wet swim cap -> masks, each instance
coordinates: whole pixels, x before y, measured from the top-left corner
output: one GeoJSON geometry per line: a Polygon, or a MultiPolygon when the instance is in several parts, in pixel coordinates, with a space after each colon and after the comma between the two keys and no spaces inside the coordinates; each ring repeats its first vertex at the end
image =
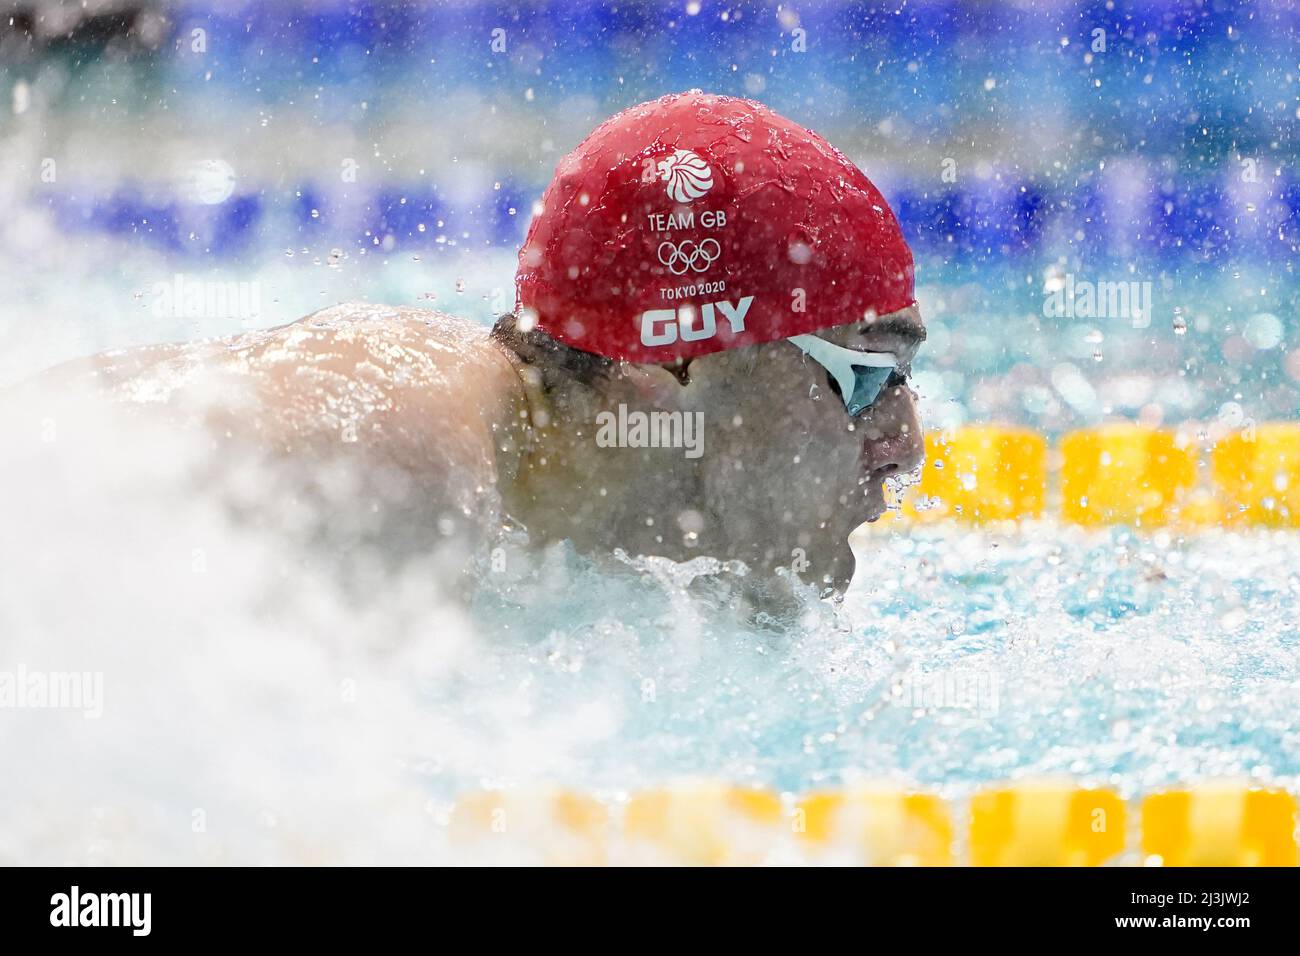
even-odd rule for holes
{"type": "Polygon", "coordinates": [[[551,337],[581,350],[635,362],[661,363],[797,335],[903,309],[914,302],[912,256],[896,220],[880,193],[859,169],[824,139],[752,101],[691,91],[633,107],[607,120],[561,161],[520,250],[516,305],[551,337]]]}

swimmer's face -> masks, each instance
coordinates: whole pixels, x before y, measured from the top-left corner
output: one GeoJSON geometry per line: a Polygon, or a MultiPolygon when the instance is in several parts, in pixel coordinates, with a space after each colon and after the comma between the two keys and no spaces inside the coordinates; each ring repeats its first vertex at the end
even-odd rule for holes
{"type": "Polygon", "coordinates": [[[787,341],[771,342],[752,349],[702,357],[691,364],[691,377],[709,382],[708,448],[703,463],[710,507],[733,536],[771,542],[762,557],[778,564],[795,548],[802,548],[814,574],[819,566],[835,567],[830,576],[841,577],[846,536],[862,522],[875,520],[884,511],[883,480],[915,470],[923,460],[923,436],[913,393],[905,376],[926,334],[919,312],[914,307],[899,313],[821,331],[817,335],[837,345],[857,350],[894,353],[902,371],[891,378],[872,405],[857,417],[850,416],[824,368],[787,341]]]}
{"type": "Polygon", "coordinates": [[[597,386],[582,385],[552,395],[548,417],[552,423],[537,430],[545,466],[528,477],[528,498],[513,505],[539,539],[568,537],[581,547],[610,546],[685,559],[699,555],[741,559],[754,568],[792,567],[806,579],[845,587],[854,567],[846,539],[855,528],[884,512],[883,480],[915,469],[922,461],[922,432],[905,374],[926,333],[918,312],[911,310],[821,331],[818,336],[842,348],[895,354],[900,369],[863,413],[851,417],[824,367],[786,340],[706,355],[691,361],[683,382],[665,366],[624,364],[597,386]],[[689,448],[645,441],[664,411],[692,424],[689,448]],[[634,441],[635,421],[644,433],[634,441]]]}

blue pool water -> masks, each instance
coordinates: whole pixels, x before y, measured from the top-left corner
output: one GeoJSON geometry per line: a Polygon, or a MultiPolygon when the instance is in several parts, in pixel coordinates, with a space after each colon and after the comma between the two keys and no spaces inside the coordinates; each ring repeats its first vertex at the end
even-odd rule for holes
{"type": "Polygon", "coordinates": [[[1049,775],[1111,785],[1127,796],[1209,777],[1242,777],[1295,788],[1300,767],[1298,621],[1300,537],[1284,532],[1205,532],[1192,537],[1032,524],[1011,535],[945,525],[870,537],[851,594],[838,609],[808,596],[772,617],[737,613],[739,571],[702,558],[684,566],[647,558],[592,561],[559,548],[537,558],[511,551],[465,613],[429,600],[435,568],[414,566],[361,594],[344,594],[318,560],[230,525],[203,505],[166,497],[164,477],[104,456],[110,466],[89,498],[84,475],[41,471],[42,485],[59,503],[30,495],[5,502],[3,609],[6,656],[31,668],[88,667],[104,674],[104,716],[22,710],[6,714],[5,756],[24,769],[0,795],[6,821],[0,856],[59,861],[426,860],[439,857],[447,807],[464,790],[557,782],[610,797],[684,777],[706,776],[793,791],[861,779],[927,786],[958,800],[982,783],[1049,775]],[[195,574],[190,551],[197,540],[205,548],[206,573],[195,574]]]}
{"type": "MultiPolygon", "coordinates": [[[[867,537],[851,596],[837,609],[808,595],[770,618],[745,605],[737,570],[634,558],[595,561],[557,549],[539,559],[511,551],[503,571],[490,573],[469,614],[432,598],[445,571],[430,563],[341,590],[331,559],[235,525],[214,500],[186,493],[184,478],[204,449],[141,435],[110,417],[89,462],[6,452],[0,623],[5,659],[31,668],[90,667],[105,674],[105,716],[19,712],[7,719],[0,747],[30,772],[0,794],[5,826],[0,859],[103,861],[420,861],[443,855],[447,807],[463,790],[555,782],[611,796],[686,776],[711,776],[794,791],[863,778],[930,787],[959,798],[981,783],[1048,774],[1110,785],[1128,795],[1211,776],[1242,776],[1293,787],[1300,783],[1300,654],[1300,535],[1284,532],[1133,533],[1034,523],[1009,536],[955,526],[893,527],[867,537]]],[[[927,428],[1000,419],[1053,434],[1105,420],[1156,417],[1206,433],[1218,423],[1292,416],[1297,383],[1293,282],[1277,270],[1184,268],[1150,327],[1043,317],[1043,275],[1005,262],[966,282],[959,262],[921,261],[919,295],[932,332],[915,372],[927,428]]],[[[326,248],[295,245],[267,253],[251,276],[261,284],[259,315],[183,318],[154,309],[153,288],[181,267],[159,253],[92,244],[77,247],[78,285],[29,269],[10,288],[4,378],[14,382],[50,362],[107,348],[236,332],[292,320],[323,305],[356,298],[443,308],[488,323],[509,289],[513,252],[331,259],[326,248]]]]}
{"type": "MultiPolygon", "coordinates": [[[[534,725],[586,706],[594,709],[586,740],[556,772],[562,780],[617,790],[681,774],[715,775],[795,791],[866,777],[967,792],[973,785],[1025,776],[1062,775],[1115,786],[1127,793],[1219,774],[1293,783],[1300,766],[1300,738],[1292,717],[1300,690],[1297,560],[1300,540],[1287,533],[1206,534],[1184,539],[1168,533],[1090,532],[1037,523],[1009,536],[946,525],[870,539],[846,606],[835,610],[809,598],[797,613],[777,622],[739,623],[730,607],[732,576],[701,561],[699,569],[640,560],[608,575],[564,554],[480,599],[475,618],[492,634],[490,663],[460,701],[492,700],[505,688],[516,688],[534,725]]],[[[510,774],[484,754],[484,775],[510,774]]]]}
{"type": "MultiPolygon", "coordinates": [[[[1053,774],[1113,786],[1127,795],[1207,777],[1238,776],[1295,787],[1300,781],[1300,654],[1300,535],[1284,532],[1087,531],[1042,521],[1008,535],[954,525],[884,526],[863,539],[858,578],[841,608],[807,595],[771,614],[746,605],[741,569],[636,558],[593,560],[558,549],[536,558],[511,549],[503,570],[489,573],[469,613],[432,598],[445,571],[432,562],[341,590],[331,558],[234,524],[215,501],[185,492],[185,475],[204,449],[135,434],[130,424],[106,418],[91,462],[7,451],[0,617],[6,659],[32,668],[91,667],[105,674],[105,716],[12,712],[0,745],[30,772],[0,795],[6,826],[0,859],[110,861],[426,860],[443,854],[447,807],[463,790],[553,782],[612,796],[682,777],[708,776],[795,792],[860,778],[931,787],[958,799],[982,783],[1053,774]]],[[[1147,329],[1043,318],[1041,276],[986,267],[979,282],[947,281],[942,261],[922,263],[920,297],[932,331],[915,376],[928,428],[992,419],[1028,424],[1050,434],[1160,406],[1164,420],[1207,430],[1236,402],[1238,416],[1281,417],[1294,399],[1293,340],[1250,342],[1250,319],[1270,309],[1291,320],[1293,287],[1282,277],[1248,278],[1189,268],[1179,286],[1188,328],[1153,322],[1147,329]]],[[[354,298],[432,305],[488,322],[513,266],[509,251],[442,261],[392,256],[383,265],[297,248],[268,257],[260,272],[263,314],[186,320],[152,309],[149,279],[170,266],[150,253],[83,264],[80,290],[33,275],[19,280],[23,321],[10,324],[9,381],[60,358],[133,343],[222,334],[291,320],[323,304],[354,298]]]]}
{"type": "MultiPolygon", "coordinates": [[[[709,776],[796,792],[861,778],[927,786],[958,799],[982,783],[1048,775],[1110,785],[1129,795],[1208,777],[1237,776],[1296,787],[1300,758],[1294,715],[1300,699],[1300,537],[1291,532],[1088,531],[1040,521],[1003,533],[951,524],[880,528],[859,541],[860,569],[841,607],[801,592],[793,603],[749,605],[743,567],[618,556],[593,561],[559,546],[539,556],[508,546],[465,611],[434,596],[449,571],[432,559],[384,567],[379,554],[351,553],[345,580],[333,554],[301,549],[276,533],[233,521],[214,489],[197,496],[189,479],[207,448],[173,436],[164,441],[108,414],[69,455],[28,441],[6,445],[7,494],[0,502],[0,629],[6,661],[32,669],[98,671],[104,678],[103,716],[48,710],[7,710],[0,745],[18,773],[0,794],[0,858],[54,861],[341,861],[430,859],[441,853],[447,807],[464,790],[555,782],[611,796],[687,776],[709,776]]],[[[245,491],[262,480],[254,473],[236,476],[245,491]]]]}

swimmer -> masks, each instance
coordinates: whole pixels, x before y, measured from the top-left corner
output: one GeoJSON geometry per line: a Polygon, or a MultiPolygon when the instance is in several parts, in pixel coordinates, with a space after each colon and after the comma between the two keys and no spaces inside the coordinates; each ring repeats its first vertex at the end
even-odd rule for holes
{"type": "Polygon", "coordinates": [[[483,557],[504,523],[524,528],[532,546],[568,539],[579,551],[738,559],[759,572],[788,568],[823,589],[845,589],[854,569],[849,532],[884,512],[883,480],[915,469],[922,460],[922,433],[907,373],[926,332],[914,300],[912,256],[884,199],[860,170],[821,138],[752,101],[692,92],[633,107],[605,122],[561,162],[520,251],[516,309],[489,329],[439,312],[369,305],[339,305],[279,328],[220,341],[129,350],[65,365],[46,374],[47,381],[91,378],[119,399],[203,424],[231,461],[250,449],[295,467],[291,483],[271,493],[326,501],[346,463],[346,495],[367,518],[347,528],[416,550],[451,540],[465,553],[483,557]]]}

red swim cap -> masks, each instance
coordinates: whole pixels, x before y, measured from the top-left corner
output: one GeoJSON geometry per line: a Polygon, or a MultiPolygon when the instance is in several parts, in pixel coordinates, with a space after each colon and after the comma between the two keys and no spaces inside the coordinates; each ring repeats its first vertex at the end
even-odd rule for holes
{"type": "Polygon", "coordinates": [[[913,257],[883,196],[857,167],[822,138],[753,101],[692,91],[633,107],[607,120],[561,161],[520,251],[516,305],[551,337],[581,350],[635,362],[663,363],[818,330],[905,308],[914,302],[913,257]]]}

